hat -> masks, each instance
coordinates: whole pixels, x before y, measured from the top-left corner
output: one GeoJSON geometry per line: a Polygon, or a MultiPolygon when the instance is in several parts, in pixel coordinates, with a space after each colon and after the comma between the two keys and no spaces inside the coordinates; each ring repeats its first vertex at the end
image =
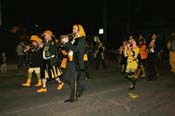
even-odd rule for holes
{"type": "Polygon", "coordinates": [[[32,35],[30,40],[38,42],[42,42],[42,39],[40,38],[36,35],[32,35]]]}
{"type": "Polygon", "coordinates": [[[44,33],[40,36],[51,35],[49,36],[54,36],[52,32],[53,31],[48,30],[44,31],[44,33]]]}

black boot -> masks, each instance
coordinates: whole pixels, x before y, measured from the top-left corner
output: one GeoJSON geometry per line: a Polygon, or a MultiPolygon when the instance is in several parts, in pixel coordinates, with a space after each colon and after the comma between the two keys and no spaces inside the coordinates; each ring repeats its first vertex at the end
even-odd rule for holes
{"type": "Polygon", "coordinates": [[[135,88],[136,82],[137,81],[133,78],[130,79],[132,86],[128,89],[130,90],[134,90],[135,88]]]}
{"type": "Polygon", "coordinates": [[[68,102],[70,103],[75,102],[75,101],[69,98],[70,99],[68,99],[64,101],[65,103],[68,102]]]}

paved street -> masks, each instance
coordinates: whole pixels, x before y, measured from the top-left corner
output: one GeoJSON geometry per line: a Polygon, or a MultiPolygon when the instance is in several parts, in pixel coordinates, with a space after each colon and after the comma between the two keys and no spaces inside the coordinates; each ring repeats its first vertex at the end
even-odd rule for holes
{"type": "Polygon", "coordinates": [[[160,75],[158,80],[148,81],[144,78],[140,78],[137,83],[136,89],[132,91],[128,91],[129,82],[122,77],[120,73],[119,65],[114,61],[107,61],[108,70],[104,70],[102,67],[100,70],[95,70],[94,62],[90,67],[90,74],[93,79],[85,80],[85,74],[82,74],[81,82],[86,86],[86,90],[83,94],[78,100],[78,102],[72,103],[64,103],[64,100],[68,98],[69,94],[69,87],[66,83],[64,87],[61,91],[56,90],[57,86],[56,81],[49,81],[47,85],[48,87],[48,93],[38,93],[35,91],[39,88],[33,86],[36,82],[36,78],[33,78],[32,87],[22,87],[21,85],[26,79],[26,70],[24,69],[18,70],[14,67],[9,69],[7,73],[0,73],[0,116],[175,116],[175,87],[172,86],[173,82],[169,69],[169,65],[167,61],[163,61],[160,65],[160,75]],[[129,93],[133,93],[138,95],[138,98],[134,99],[128,96],[129,93]]]}

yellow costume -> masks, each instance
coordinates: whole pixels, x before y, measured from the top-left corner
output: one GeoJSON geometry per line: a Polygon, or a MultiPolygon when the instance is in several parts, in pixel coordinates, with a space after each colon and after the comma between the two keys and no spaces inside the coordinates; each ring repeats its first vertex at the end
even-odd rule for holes
{"type": "Polygon", "coordinates": [[[139,47],[135,47],[134,49],[133,47],[133,52],[128,50],[127,53],[128,56],[127,61],[126,72],[129,72],[127,73],[131,72],[135,72],[137,70],[138,64],[138,59],[137,59],[139,52],[139,47]]]}

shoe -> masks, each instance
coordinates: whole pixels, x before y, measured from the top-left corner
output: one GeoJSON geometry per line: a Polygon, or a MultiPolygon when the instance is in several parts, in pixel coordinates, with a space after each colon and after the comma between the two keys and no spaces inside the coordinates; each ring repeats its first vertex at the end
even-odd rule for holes
{"type": "Polygon", "coordinates": [[[62,82],[58,85],[57,89],[60,90],[63,88],[64,84],[64,82],[62,82]]]}
{"type": "Polygon", "coordinates": [[[47,92],[47,88],[40,88],[42,89],[38,89],[37,92],[39,93],[43,93],[47,92]]]}
{"type": "Polygon", "coordinates": [[[77,97],[81,97],[83,93],[85,90],[81,90],[80,93],[79,91],[77,97]]]}
{"type": "Polygon", "coordinates": [[[134,90],[135,89],[134,85],[133,87],[130,87],[129,90],[134,90]]]}
{"type": "Polygon", "coordinates": [[[31,79],[27,79],[26,83],[22,84],[22,86],[30,87],[31,81],[31,79]]]}
{"type": "Polygon", "coordinates": [[[23,84],[22,85],[22,86],[29,87],[30,87],[30,84],[29,83],[25,83],[23,84]]]}
{"type": "Polygon", "coordinates": [[[132,83],[129,88],[129,90],[131,90],[135,89],[135,87],[132,83]]]}
{"type": "Polygon", "coordinates": [[[65,102],[71,102],[69,103],[75,102],[71,99],[68,99],[63,102],[67,103],[65,102]]]}
{"type": "Polygon", "coordinates": [[[147,76],[144,74],[139,77],[144,78],[147,76]]]}

